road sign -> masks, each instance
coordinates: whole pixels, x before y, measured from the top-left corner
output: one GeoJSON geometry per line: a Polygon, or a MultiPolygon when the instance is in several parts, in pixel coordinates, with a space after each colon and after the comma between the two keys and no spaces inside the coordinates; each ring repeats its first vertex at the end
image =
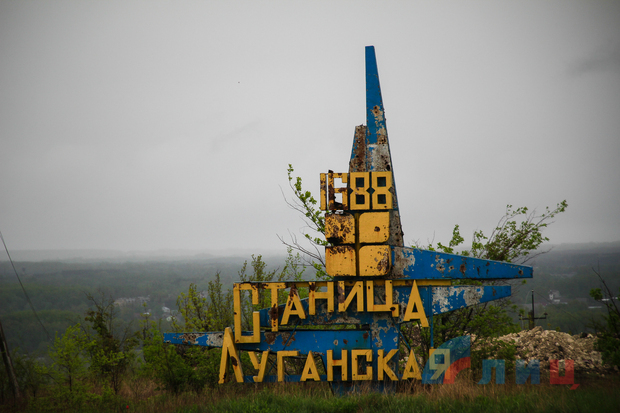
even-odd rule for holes
{"type": "Polygon", "coordinates": [[[330,281],[255,283],[236,283],[233,288],[234,304],[234,326],[222,332],[167,333],[163,339],[168,343],[222,348],[220,383],[224,382],[231,364],[236,382],[287,381],[326,381],[346,384],[360,381],[387,382],[422,378],[415,357],[409,357],[404,371],[398,365],[402,326],[408,323],[418,323],[421,328],[430,328],[432,341],[433,316],[511,296],[511,286],[481,285],[452,285],[455,280],[490,280],[532,278],[532,267],[406,247],[404,241],[374,47],[367,46],[366,54],[367,125],[356,126],[348,173],[320,173],[320,204],[325,213],[325,236],[329,244],[325,250],[327,274],[332,277],[330,281]],[[269,292],[272,306],[252,313],[252,331],[242,331],[241,312],[241,291],[249,291],[254,305],[258,304],[260,295],[269,292]],[[247,351],[255,371],[244,375],[240,351],[247,351]],[[278,304],[278,294],[284,290],[287,294],[286,304],[278,304]],[[299,289],[308,289],[308,298],[300,299],[299,289]],[[293,359],[299,360],[295,372],[293,359]]]}

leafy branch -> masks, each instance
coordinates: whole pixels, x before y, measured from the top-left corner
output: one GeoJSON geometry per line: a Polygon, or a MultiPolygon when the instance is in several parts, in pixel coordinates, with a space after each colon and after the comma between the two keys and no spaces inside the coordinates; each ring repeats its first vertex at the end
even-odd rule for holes
{"type": "Polygon", "coordinates": [[[329,244],[325,239],[325,220],[324,215],[321,210],[317,206],[318,202],[313,196],[311,192],[303,189],[301,177],[293,177],[294,169],[290,163],[287,170],[289,185],[294,194],[292,202],[283,194],[286,203],[289,207],[302,215],[306,228],[309,232],[302,231],[302,235],[309,243],[310,247],[304,246],[297,238],[297,236],[289,232],[291,241],[286,241],[280,236],[278,236],[282,243],[288,247],[300,252],[310,259],[305,259],[306,263],[312,265],[317,271],[318,277],[325,276],[325,262],[323,252],[323,248],[329,244]]]}

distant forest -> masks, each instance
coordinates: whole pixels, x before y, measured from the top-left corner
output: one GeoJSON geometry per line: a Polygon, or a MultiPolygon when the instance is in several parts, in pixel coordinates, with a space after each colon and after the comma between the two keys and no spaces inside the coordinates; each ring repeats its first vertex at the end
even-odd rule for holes
{"type": "MultiPolygon", "coordinates": [[[[206,290],[207,284],[219,272],[224,289],[232,287],[232,283],[238,280],[244,261],[251,261],[253,257],[217,257],[203,256],[176,258],[169,256],[158,258],[108,258],[29,261],[14,261],[15,268],[38,316],[47,331],[43,329],[33,312],[9,262],[0,260],[0,316],[10,348],[31,354],[44,353],[56,333],[62,334],[68,326],[80,322],[89,306],[88,293],[97,296],[102,294],[119,301],[118,312],[120,320],[138,330],[141,313],[148,312],[154,317],[161,320],[163,331],[170,327],[167,318],[177,310],[176,301],[181,292],[187,293],[190,283],[196,284],[198,291],[206,290]],[[149,298],[145,302],[137,297],[149,298]]],[[[596,272],[601,275],[615,294],[620,292],[620,243],[602,244],[562,245],[525,263],[534,267],[534,278],[513,286],[512,302],[527,313],[531,308],[531,293],[533,289],[537,318],[547,312],[546,319],[537,320],[537,324],[547,329],[556,329],[570,333],[592,332],[592,322],[605,314],[600,304],[589,297],[589,290],[602,287],[596,272]],[[549,296],[550,290],[557,292],[554,305],[549,296]]],[[[262,256],[270,271],[282,267],[286,256],[262,256]]],[[[304,275],[307,280],[313,280],[314,269],[308,268],[304,275]]],[[[512,318],[520,325],[519,314],[516,310],[512,318]]]]}

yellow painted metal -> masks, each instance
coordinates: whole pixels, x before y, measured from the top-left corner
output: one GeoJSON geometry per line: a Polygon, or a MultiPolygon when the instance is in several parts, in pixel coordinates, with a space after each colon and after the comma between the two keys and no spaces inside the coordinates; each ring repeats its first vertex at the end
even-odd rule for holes
{"type": "Polygon", "coordinates": [[[348,295],[345,298],[345,285],[344,281],[338,281],[338,291],[339,297],[338,312],[345,312],[348,307],[352,301],[354,297],[357,297],[357,312],[363,312],[364,310],[363,290],[364,282],[362,281],[355,282],[348,295]]]}
{"type": "Polygon", "coordinates": [[[360,374],[358,370],[359,366],[358,359],[360,357],[365,357],[367,362],[370,363],[372,362],[372,349],[351,349],[352,357],[352,381],[368,380],[372,380],[373,370],[371,365],[369,363],[366,367],[366,374],[360,374]]]}
{"type": "Polygon", "coordinates": [[[390,361],[392,357],[398,353],[397,349],[391,349],[387,355],[388,356],[384,356],[384,349],[379,349],[378,352],[378,360],[377,364],[378,374],[378,380],[381,381],[384,379],[384,372],[392,380],[397,382],[398,378],[394,372],[389,366],[388,362],[390,361]]]}
{"type": "Polygon", "coordinates": [[[370,194],[367,192],[370,187],[370,174],[367,172],[350,172],[350,178],[349,185],[352,191],[350,195],[350,210],[370,210],[370,194]]]}
{"type": "Polygon", "coordinates": [[[376,244],[380,243],[384,243],[388,241],[390,233],[390,212],[366,212],[359,215],[359,243],[372,243],[376,244]]]}
{"type": "Polygon", "coordinates": [[[341,375],[342,381],[347,381],[348,373],[348,351],[343,349],[341,352],[341,360],[333,360],[333,350],[327,350],[327,381],[333,381],[333,368],[338,365],[341,369],[341,375]]]}
{"type": "Polygon", "coordinates": [[[328,181],[328,195],[333,189],[334,199],[328,199],[328,210],[348,210],[348,188],[347,184],[348,174],[346,173],[329,173],[327,177],[328,181]],[[341,207],[337,206],[336,195],[340,193],[342,197],[341,202],[341,207]],[[340,179],[342,187],[336,187],[335,184],[334,179],[340,179]]]}
{"type": "MultiPolygon", "coordinates": [[[[367,311],[372,312],[391,312],[392,317],[398,317],[400,305],[393,303],[393,289],[391,280],[385,280],[383,284],[384,284],[385,296],[385,303],[381,304],[377,304],[374,302],[375,300],[374,290],[375,286],[375,281],[371,280],[366,281],[367,299],[367,311]]],[[[381,281],[376,281],[377,283],[381,283],[381,281]]]]}
{"type": "Polygon", "coordinates": [[[296,288],[291,288],[290,294],[288,296],[287,304],[285,305],[283,314],[281,322],[283,326],[284,325],[288,324],[289,317],[292,315],[296,315],[300,317],[298,318],[305,319],[306,317],[305,312],[302,305],[296,288]]]}
{"type": "Polygon", "coordinates": [[[360,248],[359,253],[359,276],[384,276],[389,274],[391,267],[391,250],[389,246],[385,245],[368,245],[360,248]]]}
{"type": "Polygon", "coordinates": [[[411,351],[410,353],[403,373],[402,380],[411,379],[421,380],[422,379],[420,371],[415,355],[411,351]]]}
{"type": "Polygon", "coordinates": [[[279,310],[278,303],[278,290],[286,288],[286,283],[277,282],[275,283],[264,283],[263,285],[265,288],[270,290],[271,298],[271,311],[269,312],[272,331],[277,332],[278,330],[278,315],[279,310]]]}
{"type": "Polygon", "coordinates": [[[327,299],[327,312],[330,313],[334,312],[334,282],[308,282],[309,294],[309,315],[316,315],[316,299],[327,299]],[[317,291],[318,288],[323,288],[324,286],[328,291],[317,291]]]}
{"type": "Polygon", "coordinates": [[[403,322],[414,320],[419,320],[422,327],[429,327],[429,325],[424,309],[416,281],[414,280],[409,298],[408,304],[403,318],[403,322]]]}
{"type": "Polygon", "coordinates": [[[284,357],[293,357],[298,356],[299,352],[297,351],[278,351],[277,354],[277,370],[278,382],[283,382],[284,380],[284,367],[283,363],[284,361],[284,357]]]}
{"type": "Polygon", "coordinates": [[[233,284],[234,323],[235,327],[235,343],[260,343],[260,314],[257,310],[253,312],[253,334],[249,336],[242,335],[241,314],[241,301],[240,294],[241,290],[250,290],[252,295],[252,303],[256,305],[258,302],[258,285],[249,283],[233,284]]]}
{"type": "Polygon", "coordinates": [[[231,328],[227,327],[224,332],[224,336],[222,346],[222,348],[219,377],[219,384],[224,383],[226,375],[228,360],[230,356],[235,376],[237,382],[243,382],[243,375],[242,364],[235,345],[231,328]]]}
{"type": "Polygon", "coordinates": [[[354,244],[356,232],[355,229],[355,219],[353,215],[347,214],[325,214],[325,237],[333,243],[338,244],[354,244]]]}
{"type": "Polygon", "coordinates": [[[331,276],[356,276],[356,268],[355,249],[351,246],[333,246],[331,247],[326,247],[326,267],[327,273],[331,276]]]}
{"type": "Polygon", "coordinates": [[[305,381],[309,379],[313,379],[315,381],[320,381],[320,377],[314,358],[312,351],[309,351],[303,371],[301,376],[300,381],[305,381]]]}
{"type": "Polygon", "coordinates": [[[327,208],[327,178],[325,173],[321,173],[320,176],[320,209],[324,212],[327,208]]]}
{"type": "Polygon", "coordinates": [[[372,186],[374,190],[372,197],[372,209],[394,209],[392,194],[391,190],[393,185],[392,172],[372,172],[372,186]]]}
{"type": "Polygon", "coordinates": [[[258,383],[263,381],[265,374],[268,360],[269,350],[267,350],[262,352],[260,363],[259,362],[256,353],[252,351],[248,352],[249,355],[254,368],[259,371],[258,375],[253,377],[254,382],[258,383]]]}

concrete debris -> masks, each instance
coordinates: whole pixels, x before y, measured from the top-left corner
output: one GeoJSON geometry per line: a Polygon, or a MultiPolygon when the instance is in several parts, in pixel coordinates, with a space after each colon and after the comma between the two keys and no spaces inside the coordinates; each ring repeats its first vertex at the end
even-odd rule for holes
{"type": "Polygon", "coordinates": [[[510,334],[497,338],[506,342],[513,342],[516,346],[516,358],[527,360],[538,359],[542,369],[549,369],[549,360],[574,360],[574,371],[601,373],[609,371],[609,366],[603,365],[601,353],[594,349],[596,338],[593,334],[572,335],[551,330],[545,330],[539,326],[533,329],[510,334]]]}

